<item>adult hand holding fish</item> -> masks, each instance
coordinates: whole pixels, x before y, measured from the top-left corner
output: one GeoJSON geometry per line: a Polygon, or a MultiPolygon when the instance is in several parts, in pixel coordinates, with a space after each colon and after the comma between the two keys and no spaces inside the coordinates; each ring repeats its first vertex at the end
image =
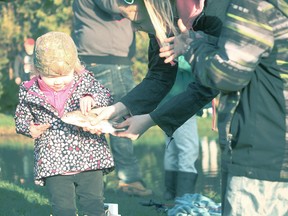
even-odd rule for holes
{"type": "MultiPolygon", "coordinates": [[[[114,136],[130,138],[131,140],[135,140],[139,138],[147,129],[155,124],[148,113],[147,115],[133,116],[120,123],[114,123],[113,126],[114,129],[118,129],[111,133],[114,136]],[[141,124],[138,123],[141,122],[141,124]]],[[[129,115],[129,111],[123,103],[119,102],[115,104],[107,107],[93,108],[90,112],[98,115],[93,117],[93,119],[90,119],[90,124],[83,128],[83,130],[98,134],[102,133],[103,130],[99,124],[102,120],[112,120],[116,121],[122,117],[129,115]]]]}
{"type": "Polygon", "coordinates": [[[113,135],[120,137],[130,138],[131,140],[135,140],[139,138],[143,133],[151,127],[155,125],[155,124],[150,115],[148,114],[144,114],[146,115],[136,115],[131,117],[120,123],[116,125],[113,126],[118,129],[122,129],[127,128],[126,130],[120,131],[115,131],[113,135]],[[138,123],[141,122],[140,124],[138,123]]]}
{"type": "MultiPolygon", "coordinates": [[[[129,111],[128,110],[124,104],[120,102],[118,102],[115,104],[107,107],[93,108],[90,112],[96,114],[93,119],[90,120],[90,125],[82,129],[91,133],[95,133],[98,134],[102,133],[102,129],[99,124],[101,121],[106,120],[116,121],[120,119],[122,117],[129,115],[129,111]]],[[[116,129],[116,125],[115,123],[115,126],[113,125],[116,129]]],[[[120,129],[122,128],[118,127],[117,128],[120,129]]],[[[124,128],[121,130],[125,130],[125,128],[124,128]]],[[[117,134],[112,134],[115,135],[117,134]]]]}
{"type": "Polygon", "coordinates": [[[125,130],[123,129],[116,129],[114,126],[114,122],[113,122],[106,120],[102,120],[97,123],[98,124],[92,125],[91,122],[94,122],[97,117],[97,114],[93,113],[93,110],[92,110],[84,115],[80,110],[76,110],[65,114],[61,119],[65,123],[74,125],[80,127],[82,127],[84,131],[88,131],[91,133],[95,133],[99,135],[102,133],[109,133],[113,135],[114,135],[115,131],[120,130],[125,130]]]}

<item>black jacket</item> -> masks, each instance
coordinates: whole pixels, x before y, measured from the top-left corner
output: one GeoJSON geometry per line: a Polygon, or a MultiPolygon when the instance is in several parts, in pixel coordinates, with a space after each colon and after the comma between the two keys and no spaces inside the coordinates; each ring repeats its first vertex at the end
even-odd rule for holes
{"type": "MultiPolygon", "coordinates": [[[[174,84],[178,68],[178,64],[173,65],[164,63],[164,58],[159,58],[159,46],[154,35],[150,35],[150,42],[148,54],[149,58],[148,73],[144,80],[123,98],[121,101],[130,111],[132,115],[139,114],[150,113],[151,116],[154,122],[164,130],[168,136],[172,136],[173,132],[214,98],[218,95],[219,91],[204,86],[196,82],[191,83],[188,87],[186,91],[174,97],[169,101],[165,103],[158,110],[156,108],[160,102],[170,90],[174,84]]],[[[192,28],[203,31],[210,35],[219,36],[222,23],[221,20],[214,17],[208,17],[203,15],[192,28]]]]}

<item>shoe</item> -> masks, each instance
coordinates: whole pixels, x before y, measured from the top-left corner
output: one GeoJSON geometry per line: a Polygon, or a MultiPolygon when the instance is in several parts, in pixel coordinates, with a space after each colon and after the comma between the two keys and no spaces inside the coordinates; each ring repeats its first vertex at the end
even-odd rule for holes
{"type": "Polygon", "coordinates": [[[143,184],[141,182],[137,181],[138,182],[127,183],[119,182],[118,189],[123,192],[129,195],[140,196],[148,196],[153,194],[152,190],[150,189],[145,188],[143,184]]]}

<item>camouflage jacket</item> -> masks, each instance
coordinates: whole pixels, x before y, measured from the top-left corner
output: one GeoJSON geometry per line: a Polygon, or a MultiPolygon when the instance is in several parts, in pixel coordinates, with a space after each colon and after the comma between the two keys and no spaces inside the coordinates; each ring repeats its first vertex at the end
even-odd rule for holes
{"type": "Polygon", "coordinates": [[[212,41],[207,35],[191,44],[185,57],[195,68],[195,75],[202,85],[220,90],[221,94],[218,110],[219,143],[225,148],[230,147],[232,151],[231,163],[228,169],[234,174],[258,179],[274,181],[288,181],[288,125],[287,121],[288,113],[288,19],[288,2],[283,0],[260,1],[252,0],[230,0],[226,13],[226,17],[218,43],[207,43],[207,40],[212,41]]]}

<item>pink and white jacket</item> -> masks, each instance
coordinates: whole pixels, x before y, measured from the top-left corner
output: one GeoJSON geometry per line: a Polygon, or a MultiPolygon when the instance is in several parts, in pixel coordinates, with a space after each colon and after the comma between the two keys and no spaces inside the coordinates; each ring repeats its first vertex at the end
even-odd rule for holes
{"type": "MultiPolygon", "coordinates": [[[[50,103],[46,95],[40,90],[37,78],[24,82],[20,85],[19,96],[19,103],[16,108],[15,117],[16,132],[26,136],[31,137],[29,128],[30,122],[39,123],[50,123],[51,127],[44,132],[41,136],[34,140],[34,172],[35,184],[44,185],[46,177],[64,174],[68,172],[79,172],[91,170],[103,170],[104,175],[114,169],[114,162],[108,145],[104,135],[98,135],[83,131],[80,127],[67,124],[61,121],[61,116],[66,113],[79,109],[79,104],[80,98],[87,94],[92,96],[96,102],[97,107],[109,106],[113,101],[109,90],[99,83],[90,72],[85,71],[80,74],[75,74],[74,80],[69,89],[64,103],[62,109],[56,108],[50,103]]],[[[62,92],[55,92],[55,99],[59,101],[58,94],[62,92]]],[[[60,94],[60,101],[64,98],[60,94]]]]}

